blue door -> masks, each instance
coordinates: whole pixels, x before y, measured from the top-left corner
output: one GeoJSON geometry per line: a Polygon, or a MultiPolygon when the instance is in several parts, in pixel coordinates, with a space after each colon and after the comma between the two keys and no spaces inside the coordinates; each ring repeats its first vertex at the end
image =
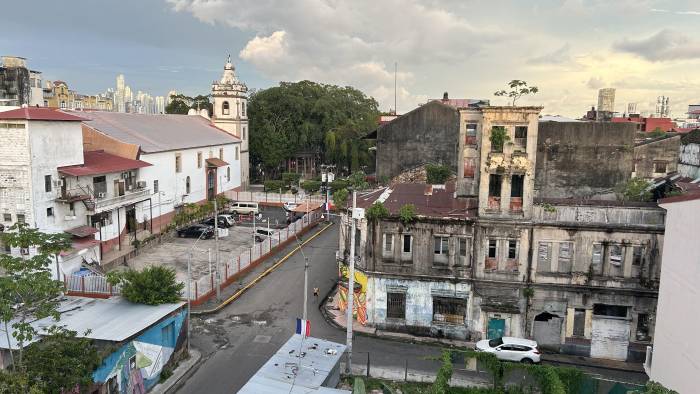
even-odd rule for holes
{"type": "Polygon", "coordinates": [[[493,318],[489,320],[488,326],[487,339],[493,339],[498,338],[503,336],[505,332],[505,319],[495,319],[493,318]]]}

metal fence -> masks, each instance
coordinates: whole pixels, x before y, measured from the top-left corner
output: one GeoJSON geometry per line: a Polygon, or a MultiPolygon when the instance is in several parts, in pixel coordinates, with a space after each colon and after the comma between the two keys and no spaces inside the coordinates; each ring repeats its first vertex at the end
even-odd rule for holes
{"type": "Polygon", "coordinates": [[[73,274],[65,278],[65,285],[66,291],[71,293],[86,294],[117,295],[121,293],[121,289],[119,285],[113,286],[107,282],[106,277],[98,274],[84,275],[73,274]]]}
{"type": "Polygon", "coordinates": [[[276,202],[280,203],[287,202],[300,203],[305,201],[309,201],[313,203],[321,203],[325,202],[325,196],[319,195],[310,195],[302,193],[293,194],[291,193],[282,194],[278,193],[258,192],[249,192],[227,191],[224,193],[227,198],[237,201],[271,202],[276,202]]]}

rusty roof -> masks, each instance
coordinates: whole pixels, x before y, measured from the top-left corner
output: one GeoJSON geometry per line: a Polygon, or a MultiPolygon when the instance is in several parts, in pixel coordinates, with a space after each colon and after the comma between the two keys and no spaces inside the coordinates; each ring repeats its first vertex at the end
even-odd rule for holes
{"type": "Polygon", "coordinates": [[[136,160],[125,158],[104,152],[102,149],[97,151],[87,151],[83,153],[84,157],[84,164],[60,167],[58,168],[58,172],[73,176],[84,176],[114,173],[151,166],[151,164],[141,160],[136,160]]]}
{"type": "Polygon", "coordinates": [[[35,120],[58,121],[81,121],[85,120],[83,117],[72,115],[59,110],[55,108],[37,107],[25,107],[6,111],[0,112],[0,119],[9,120],[35,120]]]}

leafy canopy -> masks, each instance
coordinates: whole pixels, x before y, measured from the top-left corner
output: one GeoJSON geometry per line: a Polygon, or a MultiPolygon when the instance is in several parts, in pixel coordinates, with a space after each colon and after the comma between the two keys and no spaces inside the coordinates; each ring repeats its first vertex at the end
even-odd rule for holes
{"type": "Polygon", "coordinates": [[[210,95],[200,95],[192,97],[179,94],[170,96],[171,101],[165,108],[165,114],[181,114],[186,115],[190,109],[207,109],[211,117],[213,110],[213,105],[209,99],[210,95]]]}
{"type": "Polygon", "coordinates": [[[496,126],[492,127],[490,136],[491,148],[493,152],[503,152],[503,147],[506,141],[510,140],[510,136],[508,135],[507,131],[504,126],[496,126]]]}
{"type": "Polygon", "coordinates": [[[174,270],[163,266],[150,266],[141,271],[131,270],[108,273],[107,278],[110,284],[115,285],[120,284],[122,287],[122,295],[131,302],[150,305],[155,305],[178,302],[183,288],[185,284],[177,282],[174,270]]]}
{"type": "Polygon", "coordinates": [[[528,87],[528,83],[526,81],[518,80],[513,80],[508,83],[509,90],[499,90],[494,93],[495,96],[503,96],[508,97],[512,99],[512,103],[511,105],[515,106],[516,101],[523,96],[532,94],[536,94],[539,90],[538,88],[534,86],[528,87]]]}
{"type": "Polygon", "coordinates": [[[343,188],[333,192],[332,199],[333,199],[333,203],[336,207],[340,208],[345,207],[345,206],[347,202],[349,193],[347,189],[343,188]]]}

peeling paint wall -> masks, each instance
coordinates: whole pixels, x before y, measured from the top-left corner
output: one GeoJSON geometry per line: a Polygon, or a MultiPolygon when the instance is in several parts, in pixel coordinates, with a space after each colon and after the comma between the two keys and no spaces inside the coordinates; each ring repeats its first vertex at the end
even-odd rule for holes
{"type": "Polygon", "coordinates": [[[681,135],[666,138],[656,141],[639,144],[634,147],[634,168],[633,177],[648,179],[650,180],[655,178],[664,176],[669,173],[678,171],[678,167],[680,140],[681,135]]]}

